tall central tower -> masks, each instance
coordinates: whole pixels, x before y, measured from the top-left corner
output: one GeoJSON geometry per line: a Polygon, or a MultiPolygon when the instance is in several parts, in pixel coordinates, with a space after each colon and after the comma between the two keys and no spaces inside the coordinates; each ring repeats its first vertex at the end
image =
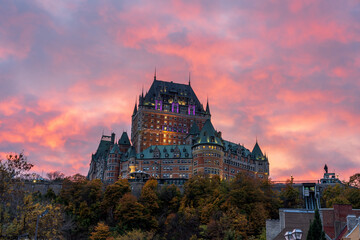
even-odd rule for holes
{"type": "Polygon", "coordinates": [[[198,99],[190,84],[190,79],[188,84],[181,84],[157,80],[155,74],[154,80],[145,97],[143,93],[139,96],[139,103],[135,105],[132,117],[131,140],[135,148],[137,153],[153,145],[176,145],[185,144],[185,138],[189,133],[191,127],[195,122],[201,129],[207,119],[211,117],[208,103],[205,111],[203,106],[198,99]]]}

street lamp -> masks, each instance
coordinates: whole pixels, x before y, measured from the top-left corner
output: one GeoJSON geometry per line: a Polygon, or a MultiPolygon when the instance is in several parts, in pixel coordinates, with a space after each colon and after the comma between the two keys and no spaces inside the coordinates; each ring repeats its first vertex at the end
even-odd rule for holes
{"type": "Polygon", "coordinates": [[[287,231],[284,235],[285,239],[288,240],[301,240],[302,236],[303,233],[301,229],[293,229],[292,233],[291,231],[287,231]]]}
{"type": "Polygon", "coordinates": [[[292,232],[288,231],[284,234],[286,240],[292,240],[292,232]]]}
{"type": "Polygon", "coordinates": [[[292,235],[293,239],[297,240],[301,240],[302,237],[302,233],[303,234],[301,229],[294,229],[292,233],[292,235]]]}

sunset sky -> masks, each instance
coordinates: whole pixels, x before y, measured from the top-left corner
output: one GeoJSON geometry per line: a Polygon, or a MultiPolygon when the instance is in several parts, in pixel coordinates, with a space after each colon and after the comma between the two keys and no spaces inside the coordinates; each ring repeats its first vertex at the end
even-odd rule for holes
{"type": "Polygon", "coordinates": [[[297,179],[318,179],[322,176],[324,164],[328,165],[330,172],[336,171],[342,181],[360,170],[360,2],[356,0],[342,1],[335,0],[311,1],[256,1],[252,0],[232,1],[117,1],[53,0],[15,1],[0,0],[0,150],[2,158],[10,152],[24,152],[35,166],[33,170],[38,173],[60,170],[67,175],[78,173],[87,174],[92,153],[96,151],[102,132],[109,134],[113,131],[119,136],[124,129],[130,134],[131,116],[135,101],[142,88],[149,89],[156,66],[158,79],[186,84],[190,71],[192,87],[204,104],[208,96],[214,127],[228,140],[243,144],[252,151],[257,136],[261,149],[269,155],[270,175],[273,180],[284,180],[292,175],[297,179]]]}

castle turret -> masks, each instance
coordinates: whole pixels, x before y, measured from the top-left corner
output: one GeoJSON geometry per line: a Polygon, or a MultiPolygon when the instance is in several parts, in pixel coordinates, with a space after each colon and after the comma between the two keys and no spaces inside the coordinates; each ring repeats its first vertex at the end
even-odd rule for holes
{"type": "Polygon", "coordinates": [[[223,149],[224,149],[223,145],[222,140],[218,135],[213,126],[210,119],[206,120],[204,125],[200,132],[198,137],[195,142],[192,148],[193,153],[193,174],[195,175],[199,174],[218,175],[223,179],[223,156],[224,154],[223,149]]]}
{"type": "Polygon", "coordinates": [[[257,178],[267,178],[269,173],[269,164],[267,156],[263,154],[261,149],[259,145],[257,139],[253,149],[251,153],[251,158],[253,162],[254,160],[255,166],[254,172],[257,178]]]}
{"type": "Polygon", "coordinates": [[[133,111],[133,115],[131,116],[135,116],[137,112],[137,103],[135,102],[134,110],[133,111]]]}
{"type": "Polygon", "coordinates": [[[104,181],[109,183],[113,183],[117,181],[119,177],[120,163],[121,158],[121,154],[120,150],[119,145],[115,143],[112,148],[108,156],[106,169],[104,179],[104,181]]]}
{"type": "Polygon", "coordinates": [[[120,151],[120,152],[125,153],[129,148],[131,146],[129,138],[127,132],[123,132],[120,139],[119,139],[118,143],[120,151]]]}
{"type": "Polygon", "coordinates": [[[209,105],[208,99],[207,101],[206,110],[206,114],[211,115],[209,105]]]}

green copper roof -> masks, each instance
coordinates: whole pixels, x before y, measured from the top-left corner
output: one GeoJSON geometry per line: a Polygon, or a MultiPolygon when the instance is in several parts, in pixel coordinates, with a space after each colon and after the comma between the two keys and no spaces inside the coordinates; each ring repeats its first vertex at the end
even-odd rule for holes
{"type": "Polygon", "coordinates": [[[136,154],[135,147],[132,146],[128,149],[130,150],[130,154],[129,157],[136,157],[136,154]]]}
{"type": "Polygon", "coordinates": [[[243,152],[245,156],[247,156],[251,154],[250,150],[246,148],[245,147],[235,143],[225,140],[223,140],[224,147],[224,151],[226,152],[230,150],[231,152],[235,154],[238,150],[239,146],[240,147],[242,152],[243,152]]]}
{"type": "Polygon", "coordinates": [[[119,141],[118,142],[119,145],[130,145],[130,141],[128,136],[126,132],[123,132],[121,137],[119,141]]]}
{"type": "Polygon", "coordinates": [[[95,154],[92,155],[93,159],[97,159],[101,157],[106,157],[110,150],[110,148],[113,144],[113,140],[112,136],[110,136],[102,135],[101,140],[99,144],[98,148],[95,154]]]}
{"type": "Polygon", "coordinates": [[[110,153],[111,154],[119,153],[120,151],[118,144],[114,144],[114,145],[111,150],[110,153]]]}
{"type": "Polygon", "coordinates": [[[257,140],[256,143],[252,151],[252,156],[256,158],[259,158],[263,157],[263,154],[259,146],[257,140]]]}
{"type": "Polygon", "coordinates": [[[210,120],[211,119],[207,119],[202,129],[201,130],[200,134],[194,145],[205,144],[213,144],[223,146],[223,144],[221,138],[219,138],[217,133],[214,128],[210,120]]]}
{"type": "Polygon", "coordinates": [[[150,146],[150,147],[137,154],[137,159],[155,159],[153,158],[162,159],[185,159],[192,158],[192,154],[191,145],[153,145],[155,146],[150,146]],[[155,155],[159,155],[156,158],[155,155]]]}
{"type": "Polygon", "coordinates": [[[196,135],[200,133],[200,131],[198,125],[197,126],[196,122],[194,122],[191,127],[190,132],[189,130],[189,135],[196,135]]]}

